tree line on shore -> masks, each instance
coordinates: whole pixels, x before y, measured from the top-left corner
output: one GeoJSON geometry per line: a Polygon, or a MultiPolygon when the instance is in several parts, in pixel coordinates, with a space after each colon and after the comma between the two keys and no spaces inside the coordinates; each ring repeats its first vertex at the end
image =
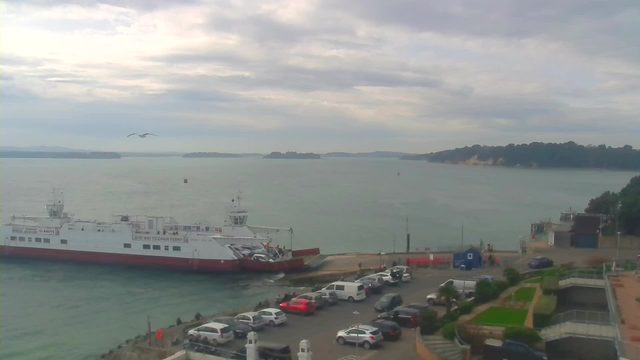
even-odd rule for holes
{"type": "Polygon", "coordinates": [[[572,141],[565,143],[551,143],[533,142],[529,144],[510,144],[506,146],[483,146],[479,145],[418,155],[408,155],[400,158],[404,160],[426,160],[431,162],[459,164],[468,162],[472,160],[488,165],[497,166],[513,166],[551,168],[587,168],[610,169],[640,169],[640,151],[629,145],[616,148],[604,145],[591,145],[583,146],[572,141]]]}
{"type": "Polygon", "coordinates": [[[600,195],[590,200],[584,213],[595,214],[602,214],[604,219],[603,234],[615,234],[616,224],[617,220],[618,231],[630,235],[640,235],[640,175],[632,178],[627,185],[618,192],[606,191],[600,195]]]}

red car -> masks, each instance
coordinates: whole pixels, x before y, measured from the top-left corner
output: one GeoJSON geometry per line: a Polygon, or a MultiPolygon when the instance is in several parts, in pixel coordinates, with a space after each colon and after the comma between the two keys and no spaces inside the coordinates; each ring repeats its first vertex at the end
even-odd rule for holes
{"type": "Polygon", "coordinates": [[[282,303],[279,306],[282,311],[290,313],[296,313],[304,315],[308,315],[312,314],[316,311],[316,307],[312,301],[303,299],[295,299],[288,302],[282,303]]]}

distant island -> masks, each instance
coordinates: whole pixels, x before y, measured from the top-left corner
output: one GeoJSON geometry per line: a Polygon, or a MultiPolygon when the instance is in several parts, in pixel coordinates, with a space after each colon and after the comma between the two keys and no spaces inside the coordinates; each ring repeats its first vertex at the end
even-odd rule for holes
{"type": "Polygon", "coordinates": [[[184,158],[239,158],[242,156],[239,154],[224,153],[210,152],[195,152],[193,153],[188,153],[183,155],[184,158]]]}
{"type": "Polygon", "coordinates": [[[480,145],[418,155],[409,155],[401,157],[402,160],[423,160],[438,163],[461,164],[493,166],[502,166],[540,168],[588,168],[634,170],[640,169],[640,150],[635,150],[629,145],[617,148],[604,145],[593,145],[583,146],[571,141],[566,143],[547,143],[535,142],[528,144],[500,146],[484,146],[480,145]]]}
{"type": "Polygon", "coordinates": [[[273,152],[263,157],[265,159],[321,159],[321,156],[319,154],[311,153],[306,153],[288,152],[284,153],[278,152],[273,152]]]}
{"type": "Polygon", "coordinates": [[[332,152],[324,154],[323,157],[346,158],[393,158],[397,159],[403,156],[412,155],[410,154],[401,152],[385,151],[376,151],[372,152],[351,153],[343,152],[332,152]]]}
{"type": "Polygon", "coordinates": [[[0,151],[0,158],[37,158],[60,159],[120,159],[121,155],[119,153],[111,152],[56,152],[34,151],[0,151]]]}

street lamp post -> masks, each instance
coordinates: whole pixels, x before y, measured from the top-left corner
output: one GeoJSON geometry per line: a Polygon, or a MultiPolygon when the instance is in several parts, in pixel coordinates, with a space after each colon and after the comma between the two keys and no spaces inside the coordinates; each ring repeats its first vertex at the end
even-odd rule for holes
{"type": "Polygon", "coordinates": [[[618,204],[616,206],[616,217],[615,230],[617,237],[616,255],[615,258],[616,262],[618,261],[619,253],[619,247],[620,233],[618,230],[618,224],[619,212],[621,204],[619,201],[618,204]]]}

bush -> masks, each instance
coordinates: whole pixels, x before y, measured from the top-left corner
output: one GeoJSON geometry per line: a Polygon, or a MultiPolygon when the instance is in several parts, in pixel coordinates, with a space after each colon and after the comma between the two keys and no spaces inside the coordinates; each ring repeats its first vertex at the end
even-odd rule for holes
{"type": "Polygon", "coordinates": [[[546,276],[542,279],[541,288],[543,290],[543,294],[547,295],[551,295],[560,289],[558,277],[554,276],[546,276]]]}
{"type": "Polygon", "coordinates": [[[476,282],[475,293],[475,301],[478,303],[484,303],[492,300],[497,298],[500,293],[495,285],[491,282],[487,280],[481,280],[476,282]]]}
{"type": "Polygon", "coordinates": [[[512,286],[517,284],[521,281],[521,277],[519,272],[515,269],[510,267],[508,267],[503,270],[503,275],[512,286]]]}
{"type": "Polygon", "coordinates": [[[545,327],[550,325],[552,315],[556,308],[557,304],[557,297],[552,295],[542,295],[533,310],[533,326],[537,328],[545,327]]]}
{"type": "Polygon", "coordinates": [[[542,339],[538,331],[529,328],[523,327],[506,327],[503,332],[503,337],[506,341],[506,339],[517,341],[524,343],[531,347],[543,340],[542,339]]]}
{"type": "Polygon", "coordinates": [[[439,327],[439,323],[437,317],[437,311],[429,311],[421,316],[420,322],[421,334],[426,335],[431,335],[438,331],[439,327]]]}
{"type": "Polygon", "coordinates": [[[465,315],[471,313],[475,306],[475,303],[471,301],[465,301],[458,305],[457,309],[460,315],[465,315]]]}
{"type": "Polygon", "coordinates": [[[503,280],[499,281],[495,281],[494,284],[494,285],[498,291],[500,293],[504,292],[506,289],[510,287],[510,285],[508,281],[504,281],[503,280]]]}
{"type": "Polygon", "coordinates": [[[457,321],[459,318],[459,314],[455,312],[450,312],[449,314],[445,314],[440,320],[440,326],[443,326],[450,323],[457,321]]]}
{"type": "Polygon", "coordinates": [[[447,324],[442,327],[442,336],[447,339],[450,340],[454,340],[456,331],[456,325],[458,325],[454,322],[452,322],[447,324]]]}

